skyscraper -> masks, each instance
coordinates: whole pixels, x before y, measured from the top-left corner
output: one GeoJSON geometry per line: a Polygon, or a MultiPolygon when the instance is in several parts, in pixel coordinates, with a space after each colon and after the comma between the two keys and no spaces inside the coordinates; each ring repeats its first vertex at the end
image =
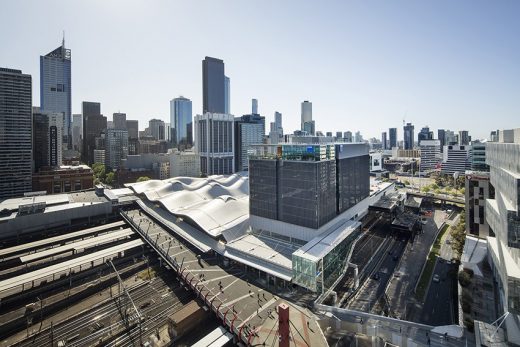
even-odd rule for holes
{"type": "Polygon", "coordinates": [[[283,136],[283,131],[282,118],[282,114],[279,112],[275,111],[275,123],[275,129],[278,133],[280,137],[283,136]]]}
{"type": "Polygon", "coordinates": [[[414,126],[410,123],[406,123],[406,124],[403,128],[404,132],[403,136],[404,140],[404,149],[406,150],[413,149],[414,145],[414,126]]]}
{"type": "Polygon", "coordinates": [[[80,114],[73,114],[73,119],[71,127],[72,141],[72,149],[76,151],[81,153],[82,145],[82,139],[83,133],[82,126],[83,128],[82,115],[80,114]]]}
{"type": "Polygon", "coordinates": [[[42,112],[57,113],[62,113],[64,118],[62,131],[63,139],[63,146],[69,149],[72,145],[71,132],[71,50],[65,48],[65,43],[63,38],[62,45],[44,56],[40,56],[40,108],[42,112]]]}
{"type": "MultiPolygon", "coordinates": [[[[212,113],[226,113],[226,104],[229,99],[229,90],[226,94],[226,78],[224,74],[224,63],[222,60],[210,57],[206,57],[202,62],[203,82],[203,113],[209,112],[212,113]]],[[[229,89],[229,79],[227,80],[227,86],[229,89]]]]}
{"type": "Polygon", "coordinates": [[[443,129],[438,129],[438,139],[440,142],[440,149],[441,153],[442,153],[444,149],[443,147],[445,146],[446,142],[446,137],[445,130],[443,129]]]}
{"type": "Polygon", "coordinates": [[[424,126],[418,134],[418,145],[420,146],[421,141],[424,140],[432,140],[433,138],[433,132],[430,131],[428,126],[424,126]]]}
{"type": "Polygon", "coordinates": [[[390,128],[389,131],[389,145],[390,149],[397,147],[397,128],[390,128]]]}
{"type": "Polygon", "coordinates": [[[255,144],[261,144],[265,133],[265,117],[263,117],[258,114],[252,113],[254,114],[244,115],[241,117],[236,117],[234,121],[235,133],[234,131],[235,151],[235,171],[239,171],[248,170],[248,152],[250,151],[250,147],[255,144]]]}
{"type": "Polygon", "coordinates": [[[252,112],[250,113],[254,114],[258,114],[258,100],[256,99],[252,99],[252,112]]]}
{"type": "Polygon", "coordinates": [[[121,130],[127,130],[126,123],[126,113],[113,113],[113,119],[114,129],[121,130]]]}
{"type": "MultiPolygon", "coordinates": [[[[312,120],[312,103],[308,101],[305,101],[301,103],[301,130],[305,132],[305,123],[313,121],[312,120]]],[[[309,135],[314,135],[314,132],[311,134],[309,135]]]]}
{"type": "Polygon", "coordinates": [[[128,155],[128,131],[124,129],[117,129],[107,129],[105,140],[105,167],[118,170],[121,166],[121,160],[126,158],[128,155]]]}
{"type": "Polygon", "coordinates": [[[462,130],[463,131],[459,131],[459,145],[469,145],[470,139],[470,137],[468,131],[462,130]]]}
{"type": "Polygon", "coordinates": [[[206,175],[225,174],[231,174],[235,171],[234,166],[234,117],[228,114],[206,113],[204,114],[195,116],[194,121],[194,134],[196,151],[200,154],[201,166],[201,172],[206,175]]]}
{"type": "Polygon", "coordinates": [[[160,141],[165,140],[165,122],[159,119],[151,119],[149,122],[149,127],[151,135],[151,136],[155,138],[155,140],[160,141]]]}
{"type": "Polygon", "coordinates": [[[381,137],[382,145],[382,149],[387,149],[387,134],[386,132],[382,132],[382,139],[381,137]]]}
{"type": "Polygon", "coordinates": [[[83,161],[90,165],[94,164],[94,151],[96,148],[96,138],[100,137],[101,133],[107,129],[107,118],[100,114],[100,103],[92,102],[83,102],[82,105],[83,129],[83,150],[82,155],[83,161]]]}
{"type": "Polygon", "coordinates": [[[180,148],[188,148],[192,146],[192,126],[193,122],[192,111],[192,103],[190,99],[181,96],[170,101],[170,108],[171,140],[172,144],[180,148]]]}
{"type": "Polygon", "coordinates": [[[58,167],[62,165],[62,139],[61,132],[63,128],[63,120],[62,113],[49,113],[41,112],[39,108],[35,107],[33,110],[33,146],[34,172],[38,172],[41,167],[58,167]]]}
{"type": "Polygon", "coordinates": [[[32,190],[32,112],[32,80],[31,75],[24,74],[19,70],[0,68],[0,200],[21,195],[32,190]]]}
{"type": "Polygon", "coordinates": [[[137,120],[127,120],[126,123],[126,128],[128,132],[128,154],[130,155],[134,155],[138,154],[139,142],[138,137],[139,133],[138,122],[137,120]]]}
{"type": "Polygon", "coordinates": [[[424,139],[420,143],[421,154],[420,169],[421,174],[429,172],[437,168],[437,166],[441,160],[440,157],[440,140],[424,139]]]}
{"type": "Polygon", "coordinates": [[[226,76],[224,76],[224,97],[225,105],[224,109],[226,114],[230,114],[230,78],[226,76]]]}

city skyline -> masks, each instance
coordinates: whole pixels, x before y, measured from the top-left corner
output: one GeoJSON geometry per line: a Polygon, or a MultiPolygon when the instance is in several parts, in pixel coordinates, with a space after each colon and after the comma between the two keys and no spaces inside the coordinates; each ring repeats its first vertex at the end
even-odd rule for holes
{"type": "Polygon", "coordinates": [[[335,3],[327,7],[290,3],[253,3],[248,7],[233,1],[222,7],[213,3],[157,3],[155,7],[137,3],[121,7],[119,2],[78,4],[57,2],[8,3],[5,7],[11,13],[23,12],[28,16],[23,26],[12,15],[0,23],[4,48],[0,56],[0,65],[21,70],[33,76],[33,105],[39,107],[39,56],[60,45],[64,29],[67,47],[72,50],[72,113],[80,113],[82,100],[100,102],[104,116],[120,111],[144,125],[151,118],[169,119],[169,100],[182,94],[193,101],[193,114],[202,114],[202,81],[199,62],[207,55],[221,59],[226,63],[226,74],[231,80],[231,113],[236,116],[249,113],[251,98],[258,99],[259,111],[270,123],[276,111],[282,112],[287,133],[299,129],[301,101],[308,100],[313,103],[316,131],[360,131],[366,138],[379,137],[382,130],[392,127],[402,128],[403,119],[419,128],[427,124],[433,129],[445,128],[468,131],[476,138],[487,138],[491,130],[510,127],[517,114],[520,70],[515,62],[520,56],[519,44],[513,34],[520,29],[514,15],[520,4],[512,2],[493,4],[469,2],[425,4],[421,5],[405,2],[400,5],[380,3],[372,8],[365,4],[335,3]],[[194,24],[186,14],[201,16],[199,23],[205,23],[214,16],[227,15],[229,20],[207,30],[194,24]],[[250,12],[261,18],[269,17],[269,24],[258,30],[247,25],[250,12]],[[184,48],[183,55],[174,54],[170,47],[173,40],[184,48]],[[303,24],[312,17],[316,24],[312,29],[303,24]],[[16,37],[6,34],[13,29],[17,31],[16,37]],[[169,23],[173,12],[176,25],[169,23]],[[38,14],[42,11],[48,14],[44,19],[38,14]],[[309,54],[295,55],[303,49],[309,54]],[[96,18],[88,23],[81,18],[96,18]],[[103,58],[92,59],[94,52],[103,58]],[[281,33],[276,28],[283,24],[281,33]],[[37,27],[38,37],[33,39],[37,27]]]}

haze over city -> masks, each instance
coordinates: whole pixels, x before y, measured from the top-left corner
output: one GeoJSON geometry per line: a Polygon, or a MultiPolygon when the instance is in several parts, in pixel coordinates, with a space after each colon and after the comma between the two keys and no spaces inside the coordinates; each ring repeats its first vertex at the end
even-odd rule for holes
{"type": "MultiPolygon", "coordinates": [[[[331,2],[222,1],[179,2],[109,1],[70,2],[66,1],[11,1],[2,3],[4,17],[0,23],[0,65],[16,68],[32,75],[35,87],[39,84],[39,56],[60,44],[65,30],[66,47],[72,49],[72,84],[72,113],[81,113],[81,101],[99,101],[105,116],[120,111],[139,121],[142,129],[150,118],[168,120],[170,99],[182,95],[193,100],[193,114],[202,113],[201,92],[201,61],[206,55],[223,59],[231,82],[231,113],[237,116],[249,113],[251,97],[259,99],[259,112],[271,122],[275,111],[282,112],[286,131],[300,128],[300,103],[304,100],[312,101],[317,131],[360,131],[366,139],[380,136],[381,129],[402,126],[403,118],[419,127],[466,129],[476,138],[489,138],[489,129],[503,129],[519,116],[520,74],[519,3],[515,1],[440,1],[421,3],[411,1],[331,2]]],[[[39,90],[33,88],[33,104],[39,105],[39,90]]]]}

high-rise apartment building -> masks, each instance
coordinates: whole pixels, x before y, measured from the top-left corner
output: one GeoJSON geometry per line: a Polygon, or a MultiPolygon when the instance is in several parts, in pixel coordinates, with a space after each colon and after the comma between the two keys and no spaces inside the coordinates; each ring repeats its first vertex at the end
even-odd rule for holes
{"type": "Polygon", "coordinates": [[[427,173],[437,168],[437,167],[441,160],[440,151],[440,140],[423,139],[420,141],[421,159],[419,169],[421,174],[427,173]]]}
{"type": "Polygon", "coordinates": [[[397,141],[397,128],[390,128],[389,131],[389,145],[390,149],[391,149],[398,146],[397,141]]]}
{"type": "Polygon", "coordinates": [[[83,131],[83,148],[82,157],[84,162],[91,166],[94,162],[94,149],[103,150],[105,149],[96,148],[96,138],[99,138],[103,132],[107,130],[107,118],[100,114],[100,103],[94,102],[83,102],[82,105],[83,131]]]}
{"type": "MultiPolygon", "coordinates": [[[[306,123],[312,122],[312,103],[306,100],[301,103],[301,129],[302,131],[306,131],[305,126],[306,123]]],[[[309,135],[314,135],[314,130],[311,134],[310,132],[309,135]]]]}
{"type": "Polygon", "coordinates": [[[32,85],[31,75],[24,74],[19,70],[0,68],[0,200],[21,195],[32,190],[32,85]]]}
{"type": "Polygon", "coordinates": [[[413,149],[414,145],[414,126],[410,123],[406,123],[406,124],[403,128],[404,133],[403,134],[404,144],[404,148],[405,150],[409,150],[413,149]]]}
{"type": "Polygon", "coordinates": [[[206,57],[202,62],[203,90],[203,114],[208,112],[211,113],[227,114],[229,110],[229,104],[226,110],[226,105],[229,101],[229,90],[226,94],[226,89],[229,89],[229,79],[226,84],[226,77],[224,73],[224,63],[222,60],[210,57],[206,57]]]}
{"type": "Polygon", "coordinates": [[[265,133],[265,117],[263,117],[258,114],[250,114],[240,117],[236,117],[234,121],[235,161],[235,171],[239,171],[248,170],[248,154],[252,145],[258,144],[262,144],[265,133]]]}
{"type": "Polygon", "coordinates": [[[387,148],[387,134],[386,132],[382,132],[381,143],[382,141],[382,149],[386,150],[387,148]]]}
{"type": "Polygon", "coordinates": [[[63,128],[61,132],[63,136],[63,146],[67,147],[72,146],[71,131],[71,50],[65,48],[65,43],[63,39],[62,45],[44,56],[40,56],[40,108],[42,112],[53,113],[63,113],[63,128]]]}
{"type": "Polygon", "coordinates": [[[35,107],[33,110],[33,150],[34,172],[38,172],[40,168],[47,167],[55,168],[62,165],[62,137],[61,132],[63,128],[63,113],[51,113],[41,112],[39,108],[35,107]]]}
{"type": "Polygon", "coordinates": [[[190,148],[193,144],[192,135],[193,120],[192,111],[192,103],[190,99],[181,96],[170,101],[171,138],[171,141],[173,145],[180,149],[190,148]]]}
{"type": "Polygon", "coordinates": [[[112,169],[120,169],[122,159],[126,159],[128,155],[128,131],[123,129],[117,129],[107,129],[105,137],[105,167],[112,169]]]}
{"type": "Polygon", "coordinates": [[[201,172],[206,175],[225,174],[231,174],[235,172],[234,163],[234,117],[228,114],[206,113],[205,114],[196,116],[194,120],[194,135],[196,151],[200,154],[201,166],[201,172]]]}
{"type": "Polygon", "coordinates": [[[488,251],[492,266],[495,279],[498,284],[499,314],[507,314],[503,326],[506,330],[508,342],[514,345],[520,345],[520,129],[499,131],[499,142],[488,142],[486,146],[486,162],[490,167],[490,181],[495,190],[494,198],[487,198],[485,208],[485,217],[490,229],[497,237],[487,237],[488,245],[488,251]]]}

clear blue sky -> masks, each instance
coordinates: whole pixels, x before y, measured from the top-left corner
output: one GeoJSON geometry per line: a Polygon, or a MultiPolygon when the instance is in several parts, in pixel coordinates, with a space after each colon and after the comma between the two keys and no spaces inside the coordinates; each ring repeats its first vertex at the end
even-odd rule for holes
{"type": "Polygon", "coordinates": [[[520,1],[437,0],[433,1],[214,1],[12,1],[2,1],[2,19],[0,23],[0,66],[20,69],[33,76],[33,104],[39,106],[39,57],[60,45],[63,29],[66,33],[66,46],[72,50],[72,113],[80,113],[82,100],[101,102],[102,111],[110,120],[113,112],[126,112],[129,119],[138,119],[142,129],[153,116],[169,121],[169,100],[180,95],[193,99],[193,113],[200,113],[202,108],[201,61],[206,55],[224,59],[227,74],[231,79],[231,111],[235,116],[250,112],[250,98],[258,98],[260,111],[270,123],[276,110],[282,112],[285,132],[299,128],[301,100],[312,100],[316,129],[324,131],[361,131],[365,138],[378,136],[389,127],[398,127],[401,139],[403,118],[415,124],[416,129],[428,124],[431,128],[466,129],[475,137],[487,138],[491,129],[520,127],[520,1]]]}

